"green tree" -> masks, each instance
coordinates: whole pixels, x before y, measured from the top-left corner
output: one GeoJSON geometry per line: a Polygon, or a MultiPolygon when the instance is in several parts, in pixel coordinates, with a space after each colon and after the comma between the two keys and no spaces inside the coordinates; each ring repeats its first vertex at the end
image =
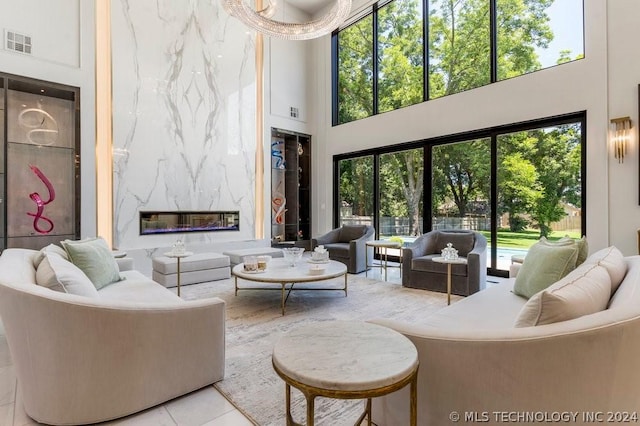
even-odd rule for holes
{"type": "Polygon", "coordinates": [[[379,112],[388,111],[421,102],[423,98],[423,46],[422,28],[423,24],[421,3],[416,0],[396,0],[379,9],[378,20],[378,58],[379,72],[378,76],[379,112]]]}
{"type": "Polygon", "coordinates": [[[450,144],[434,147],[432,151],[432,178],[434,206],[449,200],[453,201],[457,208],[457,216],[465,217],[470,201],[489,199],[490,177],[490,151],[489,140],[482,139],[473,141],[450,144]]]}
{"type": "Polygon", "coordinates": [[[518,214],[529,213],[536,204],[542,195],[537,173],[536,168],[531,162],[523,158],[521,153],[516,152],[502,157],[500,163],[498,170],[498,183],[499,189],[498,204],[500,213],[509,212],[509,218],[510,230],[514,232],[522,231],[527,223],[526,219],[518,214]]]}
{"type": "Polygon", "coordinates": [[[543,195],[537,202],[532,212],[532,218],[536,221],[541,236],[547,236],[551,231],[550,224],[564,218],[565,214],[562,204],[581,198],[581,177],[580,162],[576,160],[580,157],[580,131],[578,125],[565,125],[553,128],[536,131],[537,139],[537,148],[534,152],[531,160],[536,166],[539,176],[539,182],[543,189],[543,195]]]}
{"type": "Polygon", "coordinates": [[[423,152],[422,148],[394,153],[381,155],[380,176],[381,184],[380,193],[381,207],[380,212],[381,216],[400,217],[409,217],[409,234],[413,236],[422,235],[422,229],[421,225],[422,209],[423,185],[424,180],[423,171],[424,167],[423,152]]]}
{"type": "Polygon", "coordinates": [[[498,30],[497,41],[498,79],[501,80],[517,76],[540,69],[541,65],[534,48],[547,48],[554,37],[552,30],[549,24],[550,19],[546,12],[549,7],[553,4],[554,0],[497,0],[497,26],[498,30]]]}
{"type": "Polygon", "coordinates": [[[338,103],[339,107],[338,114],[338,123],[344,123],[373,115],[373,49],[372,16],[370,15],[338,33],[338,103]]]}
{"type": "Polygon", "coordinates": [[[352,207],[352,214],[359,216],[371,216],[373,213],[373,158],[370,156],[339,161],[340,175],[340,200],[342,203],[352,207]]]}
{"type": "Polygon", "coordinates": [[[502,210],[507,211],[512,215],[527,211],[542,236],[548,236],[551,230],[550,224],[563,218],[565,214],[562,203],[568,203],[580,208],[581,190],[581,160],[580,127],[577,123],[548,128],[520,132],[500,137],[498,142],[501,161],[498,169],[499,179],[499,198],[502,210]],[[523,189],[519,194],[523,197],[528,196],[526,209],[520,202],[516,205],[510,204],[514,186],[523,189]],[[522,172],[518,177],[508,172],[515,167],[520,168],[522,172]],[[535,182],[531,183],[532,175],[524,172],[532,167],[535,171],[535,182]],[[530,185],[533,191],[525,191],[523,185],[530,185]]]}
{"type": "Polygon", "coordinates": [[[452,94],[484,85],[490,83],[490,37],[489,0],[434,0],[429,3],[431,8],[429,15],[429,89],[431,99],[452,94]]]}

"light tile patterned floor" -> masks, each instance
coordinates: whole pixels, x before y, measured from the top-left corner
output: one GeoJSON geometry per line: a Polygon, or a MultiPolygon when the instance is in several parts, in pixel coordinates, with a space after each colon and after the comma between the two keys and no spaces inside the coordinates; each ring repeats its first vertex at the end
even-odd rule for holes
{"type": "MultiPolygon", "coordinates": [[[[127,426],[131,425],[144,426],[252,426],[251,422],[219,393],[212,385],[203,389],[170,401],[137,414],[104,424],[109,425],[127,426]]],[[[21,426],[38,424],[28,417],[24,411],[21,399],[20,389],[18,388],[13,367],[4,333],[4,329],[0,322],[0,426],[21,426]]],[[[388,268],[387,281],[396,282],[401,281],[399,268],[388,268]]],[[[383,276],[377,267],[368,272],[367,277],[380,280],[383,276]]],[[[499,282],[502,278],[488,277],[488,284],[499,282]]],[[[361,272],[360,276],[366,275],[361,272]]]]}

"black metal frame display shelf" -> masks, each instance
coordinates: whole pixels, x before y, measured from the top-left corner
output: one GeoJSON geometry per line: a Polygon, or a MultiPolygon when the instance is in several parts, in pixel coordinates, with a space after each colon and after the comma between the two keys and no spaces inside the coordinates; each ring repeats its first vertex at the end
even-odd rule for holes
{"type": "Polygon", "coordinates": [[[271,146],[271,190],[272,230],[272,245],[281,247],[292,246],[300,246],[308,248],[310,240],[311,222],[310,202],[311,196],[311,136],[278,129],[272,129],[271,146]]]}

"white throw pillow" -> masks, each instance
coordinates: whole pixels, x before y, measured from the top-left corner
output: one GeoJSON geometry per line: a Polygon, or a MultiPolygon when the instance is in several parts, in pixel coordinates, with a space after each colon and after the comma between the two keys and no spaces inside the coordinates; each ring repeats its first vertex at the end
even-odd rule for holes
{"type": "Polygon", "coordinates": [[[589,264],[585,263],[557,282],[532,296],[523,307],[516,320],[515,327],[527,327],[554,323],[572,319],[604,310],[607,306],[611,293],[611,279],[607,269],[597,264],[589,264]]]}
{"type": "Polygon", "coordinates": [[[78,295],[90,297],[98,297],[98,292],[90,280],[79,268],[55,253],[46,253],[36,272],[36,284],[46,287],[52,290],[78,295]]]}
{"type": "Polygon", "coordinates": [[[40,263],[44,258],[46,253],[54,253],[60,255],[63,259],[68,260],[68,256],[66,252],[63,248],[58,246],[54,244],[50,244],[40,250],[33,258],[34,268],[38,270],[40,263]]]}
{"type": "Polygon", "coordinates": [[[597,264],[604,267],[611,277],[611,294],[614,294],[625,277],[627,270],[627,266],[622,253],[614,246],[609,247],[601,250],[593,254],[586,259],[584,263],[589,264],[597,264]]]}

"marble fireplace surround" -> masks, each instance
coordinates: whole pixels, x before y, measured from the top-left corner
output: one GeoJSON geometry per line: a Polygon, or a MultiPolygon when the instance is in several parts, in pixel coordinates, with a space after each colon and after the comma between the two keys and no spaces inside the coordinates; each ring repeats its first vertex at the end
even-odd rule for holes
{"type": "Polygon", "coordinates": [[[187,2],[115,0],[111,2],[113,134],[113,246],[134,258],[138,270],[151,276],[151,257],[162,254],[179,238],[191,252],[221,252],[227,249],[270,245],[268,240],[256,239],[256,151],[257,147],[256,48],[254,36],[222,10],[220,2],[193,0],[187,2]],[[233,231],[140,235],[140,214],[147,211],[235,211],[239,213],[238,229],[233,231]]]}

